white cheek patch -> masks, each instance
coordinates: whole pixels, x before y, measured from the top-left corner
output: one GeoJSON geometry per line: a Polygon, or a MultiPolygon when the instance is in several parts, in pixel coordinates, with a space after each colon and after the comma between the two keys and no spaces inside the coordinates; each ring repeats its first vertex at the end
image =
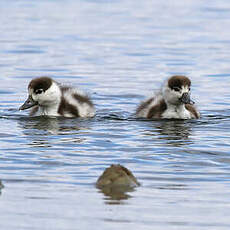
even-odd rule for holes
{"type": "Polygon", "coordinates": [[[32,95],[33,91],[30,87],[28,90],[29,95],[32,95]]]}
{"type": "Polygon", "coordinates": [[[35,101],[37,101],[37,96],[33,91],[33,89],[29,88],[28,90],[28,94],[31,95],[32,99],[35,101]]]}
{"type": "Polygon", "coordinates": [[[181,97],[181,93],[180,91],[176,91],[172,89],[167,86],[167,88],[166,86],[163,90],[163,96],[167,104],[168,103],[174,104],[178,103],[178,99],[181,97]]]}
{"type": "Polygon", "coordinates": [[[57,99],[61,97],[61,92],[59,87],[56,83],[52,83],[52,84],[49,89],[48,89],[44,92],[42,96],[44,100],[46,97],[46,100],[53,101],[59,100],[57,99]]]}
{"type": "Polygon", "coordinates": [[[165,98],[172,102],[174,101],[175,102],[180,98],[181,98],[184,93],[189,93],[189,87],[187,86],[182,86],[180,90],[181,91],[176,91],[170,88],[166,88],[165,93],[165,98]]]}
{"type": "Polygon", "coordinates": [[[181,93],[181,94],[185,93],[189,93],[189,87],[187,86],[182,86],[181,93]]]}
{"type": "Polygon", "coordinates": [[[50,98],[46,95],[44,94],[46,93],[37,94],[33,93],[32,96],[33,100],[36,101],[41,105],[45,103],[46,101],[50,101],[47,99],[50,98]]]}
{"type": "Polygon", "coordinates": [[[39,101],[37,102],[41,105],[48,106],[52,106],[58,104],[60,101],[61,96],[61,92],[57,84],[53,83],[52,83],[51,87],[44,92],[43,92],[40,94],[34,94],[33,92],[32,96],[34,100],[39,101]]]}
{"type": "Polygon", "coordinates": [[[39,103],[39,99],[37,95],[38,94],[33,93],[31,95],[33,100],[36,101],[38,101],[39,103]]]}

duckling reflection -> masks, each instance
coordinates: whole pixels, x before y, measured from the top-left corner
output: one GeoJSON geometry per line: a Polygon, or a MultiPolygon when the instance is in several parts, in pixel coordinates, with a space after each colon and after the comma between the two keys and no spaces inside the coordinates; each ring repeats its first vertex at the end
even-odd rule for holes
{"type": "Polygon", "coordinates": [[[81,143],[85,141],[85,138],[77,136],[81,130],[89,130],[89,121],[80,120],[76,122],[76,119],[70,119],[50,117],[46,117],[38,116],[40,117],[27,118],[19,119],[18,122],[19,126],[21,126],[24,134],[31,142],[28,145],[36,147],[51,147],[50,138],[47,137],[51,135],[56,135],[60,136],[59,143],[81,143]]]}
{"type": "Polygon", "coordinates": [[[154,131],[158,132],[157,137],[158,135],[158,139],[165,140],[168,145],[171,145],[176,147],[190,144],[191,142],[190,135],[191,137],[192,129],[192,122],[188,121],[180,120],[169,120],[165,121],[154,122],[150,125],[154,125],[154,131]]]}
{"type": "Polygon", "coordinates": [[[4,186],[1,180],[0,181],[0,196],[2,192],[2,190],[4,187],[4,186]]]}
{"type": "Polygon", "coordinates": [[[52,134],[57,134],[60,128],[60,127],[59,123],[58,118],[53,117],[53,118],[46,117],[40,116],[38,117],[22,119],[20,120],[20,124],[23,128],[25,130],[29,130],[33,129],[47,131],[52,134]]]}
{"type": "Polygon", "coordinates": [[[37,117],[29,118],[24,118],[19,120],[19,124],[23,129],[24,130],[30,130],[32,129],[44,131],[48,131],[47,136],[50,132],[50,134],[59,134],[64,135],[66,132],[71,131],[76,131],[88,129],[89,122],[81,120],[77,121],[75,120],[77,119],[69,119],[53,117],[48,117],[41,116],[37,117]]]}
{"type": "Polygon", "coordinates": [[[96,187],[100,189],[104,194],[104,195],[108,197],[112,200],[124,200],[129,198],[131,196],[126,193],[134,191],[134,188],[140,185],[140,184],[130,170],[119,164],[117,165],[112,165],[103,172],[103,173],[98,179],[96,183],[96,187]]]}

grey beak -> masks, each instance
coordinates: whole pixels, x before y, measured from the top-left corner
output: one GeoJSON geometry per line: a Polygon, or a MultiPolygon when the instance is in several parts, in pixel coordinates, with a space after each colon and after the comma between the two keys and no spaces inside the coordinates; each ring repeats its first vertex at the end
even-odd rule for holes
{"type": "Polygon", "coordinates": [[[28,109],[38,104],[38,102],[35,102],[32,98],[31,96],[28,96],[27,100],[25,101],[23,105],[19,108],[19,110],[23,110],[28,109]]]}
{"type": "Polygon", "coordinates": [[[190,99],[190,94],[188,93],[183,93],[181,99],[180,97],[180,101],[184,103],[185,104],[195,104],[195,102],[190,99]]]}

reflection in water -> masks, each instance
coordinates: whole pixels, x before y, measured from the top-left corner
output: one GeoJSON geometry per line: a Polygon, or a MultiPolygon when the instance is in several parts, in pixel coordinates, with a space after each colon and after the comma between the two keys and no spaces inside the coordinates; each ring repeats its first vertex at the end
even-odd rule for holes
{"type": "Polygon", "coordinates": [[[52,134],[57,134],[57,133],[59,129],[59,123],[57,118],[41,117],[37,117],[37,118],[23,122],[22,125],[24,130],[36,129],[39,130],[47,131],[52,134]]]}
{"type": "Polygon", "coordinates": [[[53,138],[48,138],[48,136],[55,136],[59,137],[58,140],[59,143],[65,142],[74,143],[81,143],[85,141],[85,138],[75,136],[80,133],[84,130],[84,134],[90,129],[88,120],[61,118],[40,116],[42,117],[32,117],[20,119],[19,118],[18,123],[24,134],[31,142],[27,145],[39,147],[52,147],[52,143],[51,145],[50,142],[53,138]]]}
{"type": "Polygon", "coordinates": [[[123,200],[126,200],[132,197],[128,194],[126,193],[131,192],[132,192],[136,189],[126,186],[104,186],[106,187],[99,188],[102,193],[106,196],[107,204],[121,204],[122,199],[123,200]]]}
{"type": "Polygon", "coordinates": [[[187,184],[184,184],[180,183],[182,184],[176,183],[172,184],[165,184],[158,186],[157,185],[157,189],[168,190],[185,190],[189,188],[185,185],[187,184]]]}
{"type": "MultiPolygon", "coordinates": [[[[24,130],[31,131],[31,129],[36,130],[47,131],[49,132],[45,134],[47,135],[52,134],[58,134],[62,129],[62,127],[60,125],[61,121],[64,120],[56,117],[51,117],[41,116],[39,117],[32,117],[24,118],[19,120],[19,124],[22,128],[24,130]]],[[[74,128],[76,128],[75,126],[74,128]]],[[[35,132],[34,134],[36,134],[35,132]]],[[[26,135],[26,132],[25,133],[26,135]]]]}
{"type": "Polygon", "coordinates": [[[171,145],[177,147],[189,144],[191,143],[191,141],[190,137],[192,132],[192,128],[193,122],[185,120],[162,120],[160,121],[151,121],[151,125],[150,126],[154,127],[154,132],[147,132],[146,135],[151,135],[156,136],[160,140],[165,140],[167,145],[171,145]]]}
{"type": "Polygon", "coordinates": [[[187,123],[186,121],[172,120],[165,122],[161,122],[159,126],[156,126],[157,130],[158,130],[160,135],[159,137],[161,140],[161,138],[169,141],[168,143],[173,140],[173,141],[181,140],[183,140],[178,143],[179,142],[173,142],[172,144],[174,143],[178,145],[181,145],[186,144],[189,139],[189,137],[191,134],[191,123],[187,123]]]}
{"type": "Polygon", "coordinates": [[[0,123],[1,129],[0,144],[1,162],[0,166],[3,183],[7,187],[9,179],[15,182],[6,191],[2,188],[1,205],[1,229],[17,229],[19,225],[21,230],[36,229],[50,229],[55,225],[58,230],[75,229],[91,229],[93,221],[95,230],[115,229],[132,227],[136,229],[190,229],[228,230],[230,225],[227,212],[229,208],[230,132],[230,94],[229,41],[230,9],[228,0],[201,1],[197,0],[181,1],[142,1],[135,0],[121,1],[92,0],[12,1],[0,0],[2,22],[0,43],[1,47],[1,86],[0,101],[0,123]],[[8,108],[17,108],[25,98],[26,85],[32,76],[51,75],[59,81],[91,91],[98,111],[96,117],[87,121],[79,119],[57,119],[27,118],[24,112],[8,108]],[[174,74],[190,74],[194,85],[193,89],[202,110],[202,119],[195,121],[141,121],[129,118],[144,95],[152,93],[152,89],[158,89],[164,77],[174,74]],[[106,166],[112,162],[121,162],[131,166],[137,171],[144,186],[136,191],[120,191],[116,188],[106,188],[100,190],[89,188],[99,167],[106,166]],[[120,202],[125,205],[105,205],[104,202],[120,202]]]}
{"type": "Polygon", "coordinates": [[[1,180],[0,183],[0,196],[2,192],[2,190],[4,187],[3,183],[2,182],[1,180]]]}

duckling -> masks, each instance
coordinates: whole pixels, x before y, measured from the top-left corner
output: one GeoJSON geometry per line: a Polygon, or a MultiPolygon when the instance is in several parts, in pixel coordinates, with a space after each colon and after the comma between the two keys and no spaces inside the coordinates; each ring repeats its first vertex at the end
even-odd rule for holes
{"type": "Polygon", "coordinates": [[[24,103],[18,110],[23,110],[31,108],[30,116],[39,116],[43,115],[50,116],[76,117],[92,117],[95,115],[95,111],[94,106],[90,98],[86,95],[78,90],[71,87],[62,86],[51,78],[49,77],[39,77],[31,80],[28,86],[28,94],[29,94],[27,99],[24,103]]]}
{"type": "Polygon", "coordinates": [[[169,78],[165,83],[162,89],[155,96],[148,99],[141,103],[138,107],[136,111],[136,116],[142,118],[147,118],[152,119],[150,118],[171,119],[196,119],[200,118],[200,114],[195,107],[193,102],[190,98],[190,93],[191,81],[187,76],[176,75],[169,78]]]}

